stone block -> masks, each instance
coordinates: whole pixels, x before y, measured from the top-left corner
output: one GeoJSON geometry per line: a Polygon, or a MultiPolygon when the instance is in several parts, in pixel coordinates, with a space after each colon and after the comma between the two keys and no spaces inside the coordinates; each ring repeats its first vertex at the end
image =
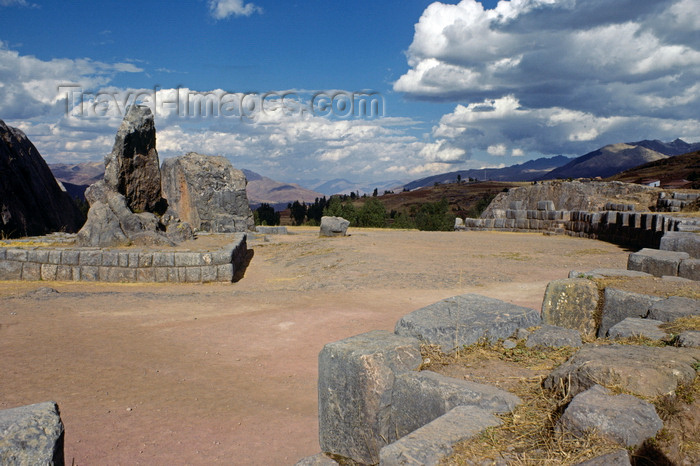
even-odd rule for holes
{"type": "Polygon", "coordinates": [[[511,411],[522,402],[517,396],[493,386],[447,377],[428,370],[418,372],[408,372],[397,376],[394,385],[392,395],[391,415],[396,435],[400,438],[408,434],[443,415],[457,406],[464,405],[474,406],[490,413],[506,413],[511,411]]]}
{"type": "Polygon", "coordinates": [[[451,455],[455,444],[475,436],[489,427],[497,426],[501,424],[500,420],[492,414],[473,406],[458,406],[442,416],[393,443],[381,449],[379,466],[436,466],[443,463],[444,459],[451,455]]]}
{"type": "Polygon", "coordinates": [[[700,316],[700,300],[683,297],[673,296],[654,302],[649,311],[648,318],[664,322],[670,322],[682,317],[695,316],[700,316]]]}
{"type": "Polygon", "coordinates": [[[417,338],[425,343],[439,345],[446,352],[473,344],[484,338],[492,342],[510,337],[517,329],[538,325],[541,321],[538,311],[491,298],[474,294],[466,294],[446,299],[417,310],[401,318],[396,325],[395,334],[417,338]]]}
{"type": "Polygon", "coordinates": [[[676,340],[677,346],[682,347],[700,348],[700,331],[684,331],[679,334],[676,340]]]}
{"type": "Polygon", "coordinates": [[[174,254],[169,252],[154,252],[153,254],[152,265],[155,267],[171,267],[175,265],[174,254]]]}
{"type": "MultiPolygon", "coordinates": [[[[78,264],[82,266],[97,266],[101,265],[101,258],[102,252],[98,250],[84,250],[79,252],[79,260],[78,264]]],[[[65,251],[63,255],[63,259],[62,263],[66,263],[65,261],[66,255],[68,255],[69,251],[65,251]]],[[[74,263],[70,265],[75,265],[74,263]]]]}
{"type": "Polygon", "coordinates": [[[49,249],[36,248],[38,249],[29,250],[27,260],[31,262],[40,263],[38,264],[44,263],[48,263],[49,249]]]}
{"type": "Polygon", "coordinates": [[[79,275],[78,277],[74,276],[74,266],[60,264],[62,265],[57,265],[56,272],[56,281],[65,281],[80,280],[79,275]]]}
{"type": "Polygon", "coordinates": [[[216,266],[217,274],[217,281],[226,282],[232,282],[234,274],[234,269],[233,264],[224,264],[216,266]]]}
{"type": "Polygon", "coordinates": [[[21,275],[22,280],[30,281],[34,281],[41,280],[41,264],[33,262],[24,262],[20,263],[22,268],[21,275]]]}
{"type": "Polygon", "coordinates": [[[274,235],[278,234],[283,235],[289,234],[288,233],[286,226],[256,226],[256,232],[262,234],[269,234],[274,235]]]}
{"type": "Polygon", "coordinates": [[[141,268],[151,267],[153,263],[153,253],[150,253],[142,252],[140,253],[139,254],[139,263],[138,267],[141,268]]]}
{"type": "Polygon", "coordinates": [[[58,265],[54,264],[41,264],[41,280],[51,281],[56,280],[56,276],[57,270],[58,265]]]}
{"type": "Polygon", "coordinates": [[[0,263],[0,280],[20,280],[22,273],[22,262],[18,262],[5,260],[1,260],[0,263]]]}
{"type": "Polygon", "coordinates": [[[663,299],[659,297],[630,292],[608,287],[604,293],[604,303],[602,313],[600,326],[598,330],[598,337],[604,338],[611,327],[629,317],[641,318],[646,317],[653,304],[663,299]]]}
{"type": "Polygon", "coordinates": [[[629,317],[611,327],[608,332],[608,336],[614,339],[636,337],[640,336],[654,340],[663,340],[669,335],[659,327],[663,322],[658,320],[629,317]]]}
{"type": "Polygon", "coordinates": [[[594,431],[600,435],[608,438],[625,447],[638,447],[646,440],[655,436],[663,427],[663,422],[657,414],[653,405],[636,397],[624,394],[618,395],[611,395],[607,389],[599,385],[595,385],[590,389],[575,396],[558,422],[556,428],[560,431],[567,431],[577,436],[594,431]]]}
{"type": "Polygon", "coordinates": [[[347,229],[351,223],[349,221],[341,217],[323,216],[321,219],[320,232],[320,236],[330,237],[337,236],[346,236],[347,229]]]}
{"type": "Polygon", "coordinates": [[[138,268],[139,266],[139,252],[129,252],[128,255],[128,267],[131,268],[138,268]]]}
{"type": "Polygon", "coordinates": [[[325,345],[319,355],[319,376],[318,380],[320,444],[323,452],[345,457],[364,464],[375,464],[379,462],[379,452],[382,447],[397,439],[390,418],[394,381],[397,375],[417,369],[422,362],[419,343],[416,339],[400,336],[384,331],[374,331],[325,345]]]}
{"type": "Polygon", "coordinates": [[[155,272],[154,268],[150,267],[145,267],[136,269],[136,277],[138,282],[155,282],[155,272]]]}
{"type": "Polygon", "coordinates": [[[101,265],[111,267],[115,266],[119,266],[119,253],[114,251],[102,251],[102,258],[101,265]]]}
{"type": "Polygon", "coordinates": [[[555,206],[553,201],[549,200],[546,200],[542,201],[538,201],[537,205],[537,209],[543,211],[553,211],[555,210],[555,206]]]}
{"type": "Polygon", "coordinates": [[[595,283],[584,278],[569,278],[550,282],[545,291],[541,313],[543,322],[547,324],[577,330],[587,335],[594,335],[599,325],[597,312],[599,297],[599,291],[595,283]]]}
{"type": "Polygon", "coordinates": [[[169,269],[165,267],[155,267],[154,270],[154,274],[155,282],[162,283],[168,282],[168,271],[169,269]]]}
{"type": "Polygon", "coordinates": [[[201,274],[201,282],[205,282],[204,283],[217,281],[217,267],[210,265],[208,266],[204,266],[200,268],[201,274]]]}
{"type": "Polygon", "coordinates": [[[659,249],[663,250],[681,252],[686,252],[691,258],[700,259],[700,234],[693,232],[682,232],[670,231],[665,233],[661,239],[659,249]]]}
{"type": "Polygon", "coordinates": [[[686,259],[682,260],[679,266],[678,276],[684,278],[690,279],[691,280],[700,281],[700,259],[686,259]]]}
{"type": "Polygon", "coordinates": [[[80,266],[80,281],[99,281],[99,266],[80,266]]]}
{"type": "Polygon", "coordinates": [[[8,248],[0,247],[0,261],[5,260],[6,256],[6,249],[8,248]]]}
{"type": "Polygon", "coordinates": [[[136,269],[127,267],[109,267],[107,271],[107,281],[112,282],[136,282],[136,269]]]}
{"type": "Polygon", "coordinates": [[[198,266],[202,265],[201,260],[201,254],[194,252],[175,252],[174,255],[174,262],[175,266],[180,267],[191,267],[198,266]]]}
{"type": "Polygon", "coordinates": [[[55,402],[52,401],[8,409],[0,410],[0,460],[0,464],[7,465],[64,465],[64,427],[61,420],[58,407],[55,402]]]}
{"type": "Polygon", "coordinates": [[[27,261],[28,257],[28,252],[26,249],[14,248],[7,248],[6,251],[6,260],[11,261],[19,262],[23,262],[27,261]]]}
{"type": "Polygon", "coordinates": [[[585,345],[566,362],[557,368],[545,378],[543,385],[550,390],[564,387],[574,395],[586,390],[596,384],[611,386],[618,386],[635,395],[652,398],[657,396],[673,394],[679,385],[692,382],[696,374],[694,366],[700,359],[700,349],[689,348],[655,347],[628,345],[592,345],[585,345]]]}
{"type": "Polygon", "coordinates": [[[582,341],[578,330],[549,325],[545,325],[536,330],[527,338],[526,347],[530,348],[535,347],[547,347],[551,348],[570,347],[582,347],[582,341]]]}
{"type": "Polygon", "coordinates": [[[212,265],[213,262],[213,258],[212,253],[207,252],[205,253],[201,253],[200,259],[200,263],[205,266],[212,265]]]}
{"type": "Polygon", "coordinates": [[[129,265],[129,254],[130,253],[121,251],[119,252],[118,265],[120,267],[128,267],[129,265]]]}
{"type": "Polygon", "coordinates": [[[201,282],[201,267],[185,267],[185,277],[184,281],[190,283],[196,283],[201,282]]]}
{"type": "Polygon", "coordinates": [[[67,265],[79,265],[80,256],[81,252],[80,250],[71,249],[67,249],[62,251],[61,255],[60,264],[67,265]]]}
{"type": "Polygon", "coordinates": [[[168,282],[175,283],[179,282],[180,281],[179,276],[179,268],[175,267],[169,267],[167,268],[168,274],[168,282]]]}

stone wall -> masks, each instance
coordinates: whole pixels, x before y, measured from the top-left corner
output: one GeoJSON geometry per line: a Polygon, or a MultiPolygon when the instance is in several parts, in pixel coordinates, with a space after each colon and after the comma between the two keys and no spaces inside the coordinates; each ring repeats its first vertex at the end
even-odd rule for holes
{"type": "MultiPolygon", "coordinates": [[[[540,201],[537,210],[523,208],[520,202],[512,202],[508,209],[494,209],[490,211],[491,218],[467,219],[457,219],[455,230],[495,230],[520,232],[539,231],[603,240],[617,244],[642,248],[658,248],[662,237],[666,232],[675,231],[700,224],[700,218],[679,218],[657,213],[641,213],[629,211],[629,205],[620,204],[622,211],[612,210],[595,212],[576,210],[554,210],[552,201],[540,201]]],[[[609,205],[606,207],[617,207],[617,205],[609,205]]]]}
{"type": "Polygon", "coordinates": [[[0,247],[0,280],[21,280],[36,281],[40,280],[126,282],[231,282],[237,269],[243,264],[247,251],[247,235],[239,232],[232,243],[217,251],[209,252],[176,251],[161,249],[133,248],[117,248],[45,247],[0,247]]]}

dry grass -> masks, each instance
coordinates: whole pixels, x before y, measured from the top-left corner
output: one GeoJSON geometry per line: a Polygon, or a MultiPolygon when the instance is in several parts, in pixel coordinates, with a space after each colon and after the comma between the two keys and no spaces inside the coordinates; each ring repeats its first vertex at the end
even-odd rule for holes
{"type": "Polygon", "coordinates": [[[682,332],[687,331],[700,331],[700,316],[686,316],[667,323],[661,324],[660,327],[670,333],[676,335],[682,332]]]}
{"type": "MultiPolygon", "coordinates": [[[[579,437],[557,432],[554,427],[569,398],[564,389],[559,395],[541,388],[544,375],[565,361],[575,352],[576,348],[527,348],[521,340],[515,348],[508,350],[499,345],[493,345],[483,342],[461,349],[449,355],[440,352],[436,346],[423,347],[424,364],[422,369],[434,369],[438,366],[456,364],[468,367],[482,364],[486,360],[499,360],[532,371],[533,377],[519,377],[515,380],[511,380],[508,389],[522,399],[523,403],[510,413],[501,415],[502,425],[488,429],[478,436],[457,445],[452,456],[446,459],[443,464],[457,465],[486,464],[504,460],[513,465],[561,465],[574,464],[620,448],[616,445],[592,433],[579,437]]],[[[504,375],[494,373],[492,383],[496,385],[503,385],[504,375]]]]}

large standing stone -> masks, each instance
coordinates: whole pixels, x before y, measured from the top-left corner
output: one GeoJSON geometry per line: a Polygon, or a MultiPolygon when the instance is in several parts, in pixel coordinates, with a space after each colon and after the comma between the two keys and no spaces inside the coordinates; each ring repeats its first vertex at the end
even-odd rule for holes
{"type": "Polygon", "coordinates": [[[440,301],[406,315],[399,320],[395,328],[395,334],[414,337],[426,343],[438,345],[446,352],[475,343],[484,338],[493,341],[510,337],[519,329],[538,325],[541,321],[538,311],[491,298],[474,294],[465,294],[440,301]]]}
{"type": "Polygon", "coordinates": [[[330,237],[337,236],[346,236],[347,229],[350,223],[349,221],[341,217],[323,216],[321,220],[320,231],[320,236],[330,237]]]}
{"type": "Polygon", "coordinates": [[[158,154],[156,148],[156,133],[153,114],[148,106],[130,105],[115,138],[115,142],[111,153],[105,157],[105,169],[104,180],[107,187],[125,196],[127,207],[134,212],[154,212],[161,202],[161,177],[158,154]]]}
{"type": "Polygon", "coordinates": [[[595,384],[592,388],[575,396],[558,422],[557,429],[570,432],[578,436],[594,431],[626,447],[635,447],[640,445],[649,438],[654,437],[663,426],[662,421],[651,404],[631,395],[611,395],[607,389],[595,384]]]}
{"type": "Polygon", "coordinates": [[[55,179],[48,166],[36,148],[22,131],[7,125],[0,119],[0,236],[11,237],[42,235],[56,231],[76,232],[82,225],[85,218],[68,194],[55,179]]]}
{"type": "Polygon", "coordinates": [[[667,232],[661,239],[659,249],[664,250],[689,253],[690,257],[700,259],[700,235],[696,232],[667,232]]]}
{"type": "Polygon", "coordinates": [[[319,377],[318,382],[320,443],[322,451],[347,458],[365,464],[375,464],[379,462],[379,450],[397,438],[391,419],[392,393],[395,377],[399,374],[417,369],[422,362],[419,343],[416,339],[400,336],[384,331],[374,331],[327,344],[319,354],[319,377]]]}
{"type": "Polygon", "coordinates": [[[214,232],[240,232],[253,231],[255,227],[252,212],[249,206],[246,191],[247,181],[242,171],[235,169],[225,157],[204,155],[191,152],[186,155],[164,160],[161,171],[162,175],[163,193],[168,202],[169,207],[176,212],[180,220],[188,223],[196,230],[214,232]]]}
{"type": "Polygon", "coordinates": [[[548,284],[545,292],[542,307],[542,321],[547,324],[578,330],[583,333],[590,335],[594,335],[598,327],[597,312],[599,297],[599,291],[597,286],[593,281],[582,278],[572,278],[552,281],[548,284]]]}
{"type": "Polygon", "coordinates": [[[435,466],[452,453],[454,445],[462,441],[475,436],[487,428],[500,425],[501,421],[491,413],[474,406],[458,406],[442,416],[393,443],[381,449],[379,466],[435,466]]]}
{"type": "Polygon", "coordinates": [[[609,329],[614,325],[629,317],[635,317],[639,318],[646,317],[650,308],[663,298],[653,296],[630,292],[608,287],[604,293],[604,304],[602,312],[601,321],[598,333],[598,337],[602,338],[606,336],[609,329]]]}
{"type": "Polygon", "coordinates": [[[404,373],[396,377],[392,398],[392,418],[395,425],[395,430],[398,437],[404,436],[441,416],[457,406],[464,405],[474,406],[491,413],[503,413],[511,411],[522,402],[517,396],[493,386],[444,376],[430,371],[404,373]]]}
{"type": "Polygon", "coordinates": [[[568,385],[571,394],[575,395],[597,384],[608,385],[619,385],[630,392],[641,396],[654,397],[673,393],[679,384],[691,383],[696,375],[694,364],[700,363],[700,350],[689,348],[655,347],[624,345],[585,345],[582,349],[551,373],[544,381],[545,388],[555,389],[568,385]]]}
{"type": "Polygon", "coordinates": [[[59,466],[64,464],[64,428],[60,418],[58,407],[55,402],[44,402],[0,411],[0,465],[52,465],[59,466]]]}

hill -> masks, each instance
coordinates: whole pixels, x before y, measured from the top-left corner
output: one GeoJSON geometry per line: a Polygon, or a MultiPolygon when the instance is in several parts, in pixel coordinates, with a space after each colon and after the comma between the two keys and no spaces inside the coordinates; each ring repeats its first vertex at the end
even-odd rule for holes
{"type": "Polygon", "coordinates": [[[647,163],[667,158],[669,156],[643,146],[638,146],[622,143],[606,146],[577,158],[565,165],[553,170],[538,179],[542,180],[576,178],[583,178],[608,177],[625,170],[647,163]]]}
{"type": "Polygon", "coordinates": [[[411,190],[423,187],[432,186],[436,183],[454,183],[459,175],[462,180],[474,179],[479,180],[502,181],[532,181],[553,170],[570,162],[573,159],[559,155],[555,157],[532,160],[519,164],[502,168],[492,168],[463,170],[435,175],[419,179],[406,184],[402,187],[411,190]]]}
{"type": "Polygon", "coordinates": [[[336,194],[342,194],[359,193],[359,195],[370,194],[376,189],[382,194],[385,190],[401,189],[403,182],[399,180],[394,180],[382,181],[374,183],[356,183],[343,179],[335,179],[311,185],[313,190],[317,191],[325,195],[330,196],[336,194]]]}
{"type": "Polygon", "coordinates": [[[658,179],[662,186],[666,183],[676,180],[683,179],[693,182],[692,188],[696,189],[700,189],[700,151],[696,151],[689,153],[675,156],[641,165],[610,177],[609,181],[620,181],[632,183],[639,183],[644,180],[658,179]]]}
{"type": "Polygon", "coordinates": [[[316,198],[324,197],[321,193],[304,188],[296,184],[285,183],[277,181],[246,169],[242,169],[243,172],[246,176],[248,183],[246,190],[249,202],[252,207],[264,203],[272,204],[277,208],[284,208],[287,204],[296,200],[308,203],[313,203],[316,198]]]}

